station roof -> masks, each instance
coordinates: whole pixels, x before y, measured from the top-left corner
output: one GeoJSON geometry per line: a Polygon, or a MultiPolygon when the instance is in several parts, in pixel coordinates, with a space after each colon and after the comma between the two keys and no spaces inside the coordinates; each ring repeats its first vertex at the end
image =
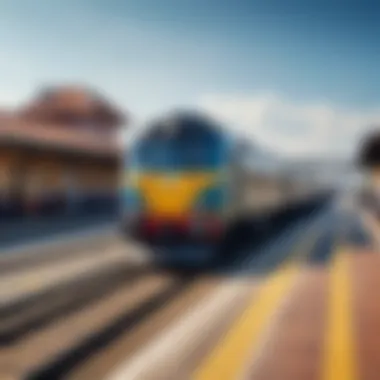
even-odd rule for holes
{"type": "Polygon", "coordinates": [[[43,88],[25,105],[12,111],[0,110],[0,144],[37,147],[43,149],[74,152],[87,155],[117,157],[120,147],[117,141],[121,126],[126,124],[127,116],[117,107],[104,96],[97,91],[84,86],[69,85],[53,86],[43,88]]]}
{"type": "Polygon", "coordinates": [[[120,148],[117,141],[117,135],[113,134],[98,134],[85,130],[75,128],[62,128],[62,126],[53,124],[41,124],[29,121],[15,115],[2,113],[0,116],[0,144],[4,145],[31,146],[48,149],[52,149],[60,151],[68,151],[91,155],[101,156],[116,157],[120,148]]]}
{"type": "Polygon", "coordinates": [[[91,89],[84,86],[70,85],[64,85],[62,86],[54,86],[43,88],[24,106],[20,109],[19,113],[27,119],[42,122],[68,123],[77,121],[93,123],[107,127],[117,127],[126,123],[128,116],[123,112],[104,96],[94,89],[91,89]]]}

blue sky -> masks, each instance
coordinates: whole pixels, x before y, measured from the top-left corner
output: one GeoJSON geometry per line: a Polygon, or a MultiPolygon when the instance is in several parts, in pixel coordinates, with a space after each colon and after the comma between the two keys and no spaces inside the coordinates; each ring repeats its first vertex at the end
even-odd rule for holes
{"type": "Polygon", "coordinates": [[[315,127],[306,124],[322,109],[325,130],[331,128],[329,139],[335,132],[331,129],[338,128],[337,120],[357,122],[377,119],[380,94],[380,46],[378,42],[380,34],[380,6],[374,2],[269,0],[263,1],[213,0],[1,0],[0,5],[0,74],[1,78],[0,103],[16,104],[28,97],[38,85],[63,82],[83,82],[101,88],[121,105],[139,115],[146,115],[178,105],[204,104],[215,113],[220,108],[236,108],[228,116],[247,130],[267,141],[274,134],[292,139],[296,137],[307,138],[315,127]],[[244,114],[262,105],[271,114],[270,137],[257,124],[257,114],[240,118],[238,109],[244,114]],[[282,115],[294,115],[280,125],[282,115]]]}

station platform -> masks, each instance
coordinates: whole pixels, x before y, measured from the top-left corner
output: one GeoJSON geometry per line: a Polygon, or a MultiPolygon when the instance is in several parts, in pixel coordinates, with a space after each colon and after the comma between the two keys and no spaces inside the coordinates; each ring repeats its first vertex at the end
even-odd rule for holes
{"type": "Polygon", "coordinates": [[[380,369],[380,341],[377,336],[380,329],[380,306],[376,289],[380,286],[380,256],[378,252],[362,251],[341,248],[335,254],[330,264],[326,266],[319,265],[302,267],[289,266],[280,269],[265,281],[261,288],[253,294],[244,311],[232,324],[225,335],[201,362],[192,379],[198,380],[214,379],[297,380],[340,380],[374,380],[379,379],[380,369]]]}

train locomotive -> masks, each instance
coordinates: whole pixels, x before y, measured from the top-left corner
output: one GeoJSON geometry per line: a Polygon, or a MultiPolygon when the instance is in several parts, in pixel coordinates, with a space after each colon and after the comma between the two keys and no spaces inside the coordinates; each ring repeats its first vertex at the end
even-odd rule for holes
{"type": "Polygon", "coordinates": [[[193,242],[214,246],[219,244],[225,238],[228,231],[249,215],[267,215],[300,194],[295,193],[296,186],[278,173],[265,170],[249,172],[245,166],[244,159],[248,144],[238,139],[217,122],[204,114],[184,111],[178,111],[151,122],[142,134],[132,145],[126,155],[122,191],[122,228],[124,234],[144,242],[193,242]]]}

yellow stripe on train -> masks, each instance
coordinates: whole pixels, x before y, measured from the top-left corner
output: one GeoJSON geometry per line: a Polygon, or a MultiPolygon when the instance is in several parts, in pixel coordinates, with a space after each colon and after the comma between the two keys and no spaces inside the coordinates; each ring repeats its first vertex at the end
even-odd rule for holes
{"type": "Polygon", "coordinates": [[[136,190],[141,195],[144,200],[144,211],[151,215],[169,217],[180,217],[189,213],[193,208],[197,198],[206,188],[214,184],[218,177],[216,172],[176,173],[155,172],[151,173],[143,172],[145,173],[130,173],[128,186],[136,190]]]}

